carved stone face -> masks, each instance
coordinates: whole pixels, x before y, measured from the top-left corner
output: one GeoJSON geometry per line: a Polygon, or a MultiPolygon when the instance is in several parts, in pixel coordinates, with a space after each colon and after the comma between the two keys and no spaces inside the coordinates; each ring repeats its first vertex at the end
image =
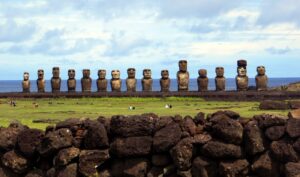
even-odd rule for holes
{"type": "Polygon", "coordinates": [[[169,71],[167,70],[162,70],[161,73],[161,77],[164,79],[168,79],[169,77],[169,71]]]}
{"type": "Polygon", "coordinates": [[[98,75],[99,79],[105,79],[106,77],[106,70],[102,69],[98,70],[98,75]]]}
{"type": "Polygon", "coordinates": [[[266,71],[264,66],[258,66],[257,69],[257,74],[260,75],[265,75],[265,73],[266,71]]]}
{"type": "Polygon", "coordinates": [[[247,75],[247,71],[245,67],[239,67],[237,68],[238,76],[239,76],[243,77],[247,75]]]}
{"type": "Polygon", "coordinates": [[[90,70],[88,69],[84,69],[83,72],[83,78],[89,78],[90,76],[90,70]]]}
{"type": "Polygon", "coordinates": [[[68,71],[68,75],[69,79],[74,79],[75,77],[75,70],[73,69],[69,69],[68,71]]]}
{"type": "Polygon", "coordinates": [[[28,81],[29,79],[29,73],[28,72],[24,72],[23,77],[24,81],[28,81]]]}
{"type": "Polygon", "coordinates": [[[52,72],[54,78],[59,78],[60,72],[60,71],[59,67],[53,67],[52,72]]]}
{"type": "Polygon", "coordinates": [[[38,71],[38,79],[44,79],[44,70],[40,69],[38,71]]]}
{"type": "Polygon", "coordinates": [[[151,70],[149,69],[144,69],[143,72],[144,79],[151,79],[151,70]]]}
{"type": "Polygon", "coordinates": [[[136,71],[135,68],[128,68],[127,70],[128,78],[135,78],[136,71]]]}
{"type": "Polygon", "coordinates": [[[216,72],[215,70],[217,77],[224,77],[224,68],[222,67],[216,67],[216,72]]]}
{"type": "Polygon", "coordinates": [[[111,75],[113,79],[120,79],[120,71],[118,70],[112,70],[111,75]]]}
{"type": "Polygon", "coordinates": [[[207,70],[205,69],[200,69],[198,72],[199,76],[203,78],[206,78],[207,76],[207,70]]]}
{"type": "Polygon", "coordinates": [[[185,60],[180,60],[179,63],[179,70],[182,72],[186,72],[187,70],[187,61],[185,60]]]}

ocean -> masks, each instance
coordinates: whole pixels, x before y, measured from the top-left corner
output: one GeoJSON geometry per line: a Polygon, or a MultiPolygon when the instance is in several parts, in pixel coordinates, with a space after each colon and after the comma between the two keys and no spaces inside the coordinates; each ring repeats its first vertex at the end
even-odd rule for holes
{"type": "MultiPolygon", "coordinates": [[[[20,80],[0,80],[0,92],[22,92],[22,81],[20,80]]],[[[269,87],[274,87],[284,85],[291,83],[298,82],[300,81],[300,78],[269,78],[269,87]]],[[[236,89],[235,80],[234,78],[227,78],[226,81],[226,90],[234,90],[236,89]]],[[[197,81],[197,79],[190,79],[189,89],[190,91],[194,91],[198,90],[197,81]]],[[[153,79],[153,91],[160,91],[160,88],[159,79],[153,79]]],[[[176,79],[171,79],[171,83],[170,90],[172,91],[176,91],[177,89],[177,83],[176,79]]],[[[209,79],[209,90],[215,90],[215,85],[214,78],[210,78],[212,79],[209,79]]],[[[37,91],[36,82],[37,81],[31,80],[31,92],[35,92],[37,91]]],[[[61,91],[67,91],[67,82],[66,80],[62,80],[61,89],[61,91]]],[[[50,80],[46,80],[46,92],[51,92],[51,87],[50,80]]],[[[137,79],[137,91],[141,91],[142,89],[141,83],[141,79],[137,79]]],[[[249,86],[255,86],[255,79],[253,78],[249,78],[249,86]]],[[[92,91],[97,91],[96,80],[93,80],[92,85],[92,91]]],[[[126,91],[126,81],[122,79],[122,91],[126,91]]],[[[76,91],[81,91],[81,87],[80,80],[77,80],[77,86],[76,91]]],[[[108,84],[108,91],[111,91],[110,84],[108,84]]]]}

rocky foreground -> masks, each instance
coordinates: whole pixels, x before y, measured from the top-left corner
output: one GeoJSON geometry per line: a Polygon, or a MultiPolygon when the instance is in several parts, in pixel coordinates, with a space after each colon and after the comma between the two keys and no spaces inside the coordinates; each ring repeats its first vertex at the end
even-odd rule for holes
{"type": "Polygon", "coordinates": [[[70,119],[59,123],[54,127],[48,127],[45,132],[37,129],[32,129],[17,123],[12,123],[9,127],[0,129],[0,154],[1,158],[0,171],[0,177],[13,177],[17,176],[36,177],[75,177],[79,176],[122,177],[173,177],[177,176],[188,177],[244,177],[249,176],[256,177],[300,177],[299,155],[300,151],[300,110],[294,110],[286,117],[263,114],[249,119],[241,118],[239,114],[231,111],[219,111],[211,115],[207,115],[207,120],[204,114],[200,113],[193,118],[189,116],[183,118],[179,116],[169,117],[159,117],[154,114],[148,114],[133,116],[113,116],[110,120],[101,117],[96,120],[90,120],[70,119]]]}

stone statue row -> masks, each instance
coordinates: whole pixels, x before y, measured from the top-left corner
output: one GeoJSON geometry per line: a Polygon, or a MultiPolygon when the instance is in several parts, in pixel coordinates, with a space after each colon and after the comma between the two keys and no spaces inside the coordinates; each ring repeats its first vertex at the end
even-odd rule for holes
{"type": "MultiPolygon", "coordinates": [[[[245,60],[238,60],[237,64],[237,68],[236,85],[238,91],[244,91],[248,90],[247,61],[245,60]]],[[[179,60],[179,70],[177,73],[177,79],[178,91],[189,91],[189,73],[187,70],[187,60],[179,60]]],[[[265,73],[266,71],[264,66],[257,66],[257,76],[255,77],[256,83],[256,90],[261,91],[267,90],[268,86],[268,78],[265,73]]],[[[215,81],[216,91],[225,91],[226,81],[224,74],[224,67],[216,67],[216,74],[215,81]]],[[[136,70],[133,68],[129,68],[127,71],[128,76],[126,80],[127,92],[135,92],[136,90],[137,79],[136,78],[136,70]]],[[[52,73],[51,84],[52,92],[60,92],[61,84],[60,71],[59,67],[53,67],[52,73]]],[[[112,91],[119,92],[121,91],[122,80],[120,78],[120,70],[112,70],[110,83],[112,91]]],[[[207,69],[200,69],[198,72],[199,76],[197,80],[198,86],[198,91],[208,91],[208,84],[207,69]]],[[[90,69],[83,69],[83,76],[81,80],[82,92],[91,92],[92,80],[90,76],[90,69]]],[[[143,69],[142,88],[143,91],[152,91],[152,86],[153,82],[150,69],[143,69]]],[[[100,69],[98,72],[97,86],[98,92],[107,92],[107,87],[106,70],[100,69]]],[[[161,75],[160,84],[162,92],[168,92],[170,89],[170,85],[169,70],[162,70],[161,75]]],[[[76,88],[75,69],[68,69],[68,77],[67,84],[69,92],[74,92],[76,88]]],[[[38,73],[37,86],[38,92],[45,92],[44,70],[40,69],[39,68],[38,73]]],[[[24,75],[24,79],[22,83],[23,92],[30,92],[30,88],[29,73],[25,71],[24,75]]]]}

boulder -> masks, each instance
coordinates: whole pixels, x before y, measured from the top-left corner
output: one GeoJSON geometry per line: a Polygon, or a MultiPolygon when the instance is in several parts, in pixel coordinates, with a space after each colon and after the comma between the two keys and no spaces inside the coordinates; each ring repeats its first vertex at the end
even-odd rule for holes
{"type": "Polygon", "coordinates": [[[238,159],[240,160],[230,161],[224,161],[220,163],[219,168],[220,173],[222,176],[231,177],[236,177],[236,176],[240,177],[244,177],[248,176],[249,166],[249,164],[247,160],[245,159],[238,159]]]}
{"type": "Polygon", "coordinates": [[[262,115],[257,115],[252,118],[258,122],[258,126],[263,129],[265,129],[269,127],[276,126],[278,126],[285,125],[288,118],[283,116],[278,115],[266,114],[260,114],[262,115]]]}
{"type": "Polygon", "coordinates": [[[25,129],[18,135],[17,140],[18,148],[19,150],[25,157],[30,158],[31,158],[36,155],[38,146],[41,142],[44,136],[44,134],[41,130],[35,129],[25,129]]]}
{"type": "Polygon", "coordinates": [[[112,142],[110,147],[111,153],[117,156],[118,157],[135,157],[148,155],[151,151],[152,143],[152,137],[148,136],[142,136],[140,137],[135,137],[121,138],[117,138],[112,142]]]}
{"type": "Polygon", "coordinates": [[[154,166],[159,166],[161,167],[166,166],[172,163],[172,159],[171,159],[170,155],[166,154],[154,154],[151,159],[152,159],[151,161],[154,166]]]}
{"type": "Polygon", "coordinates": [[[192,176],[195,177],[218,177],[218,166],[216,162],[203,157],[196,157],[193,162],[192,167],[192,176]]]}
{"type": "Polygon", "coordinates": [[[80,153],[80,149],[73,147],[69,147],[71,148],[68,148],[60,150],[54,160],[54,164],[57,166],[64,166],[68,164],[73,160],[78,157],[80,153]]]}
{"type": "Polygon", "coordinates": [[[196,125],[204,125],[206,123],[205,114],[206,113],[200,112],[193,118],[195,119],[193,119],[196,125]]]}
{"type": "Polygon", "coordinates": [[[42,170],[38,169],[34,169],[36,170],[31,170],[30,173],[29,171],[25,177],[44,177],[45,175],[42,170]]]}
{"type": "Polygon", "coordinates": [[[289,118],[287,122],[286,131],[290,137],[295,138],[296,138],[300,137],[300,119],[290,118],[289,118]]]}
{"type": "Polygon", "coordinates": [[[173,117],[169,116],[161,116],[163,117],[158,117],[160,118],[155,119],[154,126],[154,133],[158,131],[163,128],[172,123],[174,123],[173,117]]]}
{"type": "Polygon", "coordinates": [[[73,139],[72,134],[70,130],[66,128],[63,128],[52,132],[50,132],[44,136],[39,147],[38,148],[39,153],[43,156],[45,156],[52,155],[52,154],[60,149],[68,147],[70,147],[72,144],[73,139]]]}
{"type": "Polygon", "coordinates": [[[177,175],[181,177],[192,177],[191,169],[189,169],[185,171],[177,170],[177,175]]]}
{"type": "Polygon", "coordinates": [[[221,139],[228,143],[236,144],[238,145],[242,142],[243,138],[243,128],[241,124],[237,121],[227,117],[228,116],[226,116],[219,119],[215,122],[213,122],[212,128],[213,132],[213,136],[221,139]]]}
{"type": "Polygon", "coordinates": [[[220,115],[225,115],[232,119],[236,119],[235,120],[240,118],[240,115],[237,113],[233,111],[229,110],[220,110],[222,111],[218,111],[212,114],[212,118],[213,117],[220,115]]]}
{"type": "Polygon", "coordinates": [[[245,147],[246,153],[250,155],[254,155],[258,153],[263,152],[265,149],[263,132],[258,126],[256,121],[251,121],[247,123],[244,129],[244,137],[245,147]]]}
{"type": "Polygon", "coordinates": [[[56,125],[56,129],[60,129],[65,128],[72,130],[79,128],[77,127],[82,127],[84,123],[85,119],[71,118],[69,119],[67,119],[57,123],[56,125]]]}
{"type": "Polygon", "coordinates": [[[99,116],[97,120],[99,122],[103,125],[104,125],[105,128],[108,136],[110,136],[110,124],[111,120],[112,119],[108,118],[102,116],[99,116]]]}
{"type": "Polygon", "coordinates": [[[297,110],[290,111],[288,115],[289,118],[300,119],[300,109],[295,109],[297,110]]]}
{"type": "Polygon", "coordinates": [[[80,152],[79,159],[79,171],[82,176],[87,177],[97,174],[97,168],[102,165],[105,161],[109,159],[109,151],[107,150],[83,150],[80,152]]]}
{"type": "Polygon", "coordinates": [[[56,177],[76,177],[78,176],[77,171],[78,166],[77,163],[73,163],[69,165],[58,170],[57,171],[56,177]]]}
{"type": "Polygon", "coordinates": [[[185,132],[189,133],[190,136],[194,136],[196,133],[196,129],[197,127],[192,118],[193,117],[187,116],[186,116],[183,121],[181,127],[183,132],[185,132]]]}
{"type": "Polygon", "coordinates": [[[300,138],[298,138],[293,144],[293,146],[294,150],[298,152],[299,154],[300,152],[300,138]]]}
{"type": "Polygon", "coordinates": [[[15,127],[11,126],[13,127],[4,128],[0,128],[0,149],[2,149],[6,151],[12,150],[15,146],[17,142],[17,138],[20,132],[26,128],[20,127],[15,127]]]}
{"type": "Polygon", "coordinates": [[[14,172],[20,174],[26,173],[30,165],[29,161],[25,158],[15,152],[16,151],[11,150],[13,151],[6,152],[2,157],[1,161],[4,166],[9,168],[10,169],[14,172]]]}
{"type": "Polygon", "coordinates": [[[193,137],[192,138],[192,143],[195,145],[203,145],[210,141],[211,139],[212,141],[212,137],[209,135],[211,134],[205,133],[201,134],[197,134],[193,137]]]}
{"type": "Polygon", "coordinates": [[[102,177],[112,177],[110,170],[106,169],[99,171],[99,176],[102,177]]]}
{"type": "Polygon", "coordinates": [[[270,153],[268,151],[266,152],[260,156],[255,160],[254,161],[251,167],[254,174],[260,177],[279,177],[280,175],[279,170],[279,166],[275,161],[271,159],[270,153]]]}
{"type": "Polygon", "coordinates": [[[293,109],[300,109],[300,101],[290,101],[289,104],[290,108],[293,109]]]}
{"type": "Polygon", "coordinates": [[[183,139],[175,146],[170,150],[171,157],[173,158],[173,161],[176,167],[180,170],[184,171],[188,170],[191,166],[193,153],[193,149],[192,138],[186,138],[184,139],[183,139]]]}
{"type": "Polygon", "coordinates": [[[290,162],[296,162],[298,161],[298,157],[296,152],[294,151],[293,146],[282,140],[279,141],[274,141],[272,142],[270,147],[273,157],[277,159],[279,161],[283,163],[290,162]]]}
{"type": "Polygon", "coordinates": [[[149,167],[150,162],[146,159],[142,158],[136,158],[134,159],[126,159],[124,165],[124,171],[123,176],[130,177],[145,177],[150,169],[150,165],[149,167]]]}
{"type": "Polygon", "coordinates": [[[150,171],[147,173],[147,177],[156,177],[163,176],[163,168],[161,167],[152,167],[150,171]]]}
{"type": "Polygon", "coordinates": [[[182,132],[180,126],[176,123],[172,123],[170,124],[156,132],[153,138],[153,147],[154,151],[159,153],[162,152],[166,152],[168,151],[180,141],[182,132]]]}
{"type": "Polygon", "coordinates": [[[285,177],[299,177],[300,175],[300,163],[296,163],[291,162],[287,163],[286,162],[284,169],[285,177]]]}
{"type": "Polygon", "coordinates": [[[290,107],[288,103],[284,101],[278,101],[268,100],[264,100],[266,101],[262,101],[259,106],[260,109],[263,110],[286,110],[290,109],[290,107]]]}
{"type": "Polygon", "coordinates": [[[226,158],[241,158],[242,156],[242,151],[241,147],[233,144],[227,144],[219,141],[213,140],[205,144],[202,148],[203,154],[209,157],[221,159],[226,158]]]}
{"type": "Polygon", "coordinates": [[[285,133],[285,128],[286,130],[285,126],[275,126],[267,128],[265,132],[265,136],[270,140],[275,141],[280,139],[285,133]]]}
{"type": "Polygon", "coordinates": [[[139,115],[131,116],[127,116],[117,115],[119,116],[114,116],[112,117],[110,127],[111,125],[111,133],[115,136],[124,137],[143,136],[149,136],[153,134],[154,124],[154,118],[146,116],[137,116],[139,115]]]}
{"type": "Polygon", "coordinates": [[[103,124],[95,120],[89,120],[85,121],[85,126],[87,130],[87,132],[84,137],[84,145],[85,149],[101,149],[109,147],[109,142],[106,130],[103,124]]]}

